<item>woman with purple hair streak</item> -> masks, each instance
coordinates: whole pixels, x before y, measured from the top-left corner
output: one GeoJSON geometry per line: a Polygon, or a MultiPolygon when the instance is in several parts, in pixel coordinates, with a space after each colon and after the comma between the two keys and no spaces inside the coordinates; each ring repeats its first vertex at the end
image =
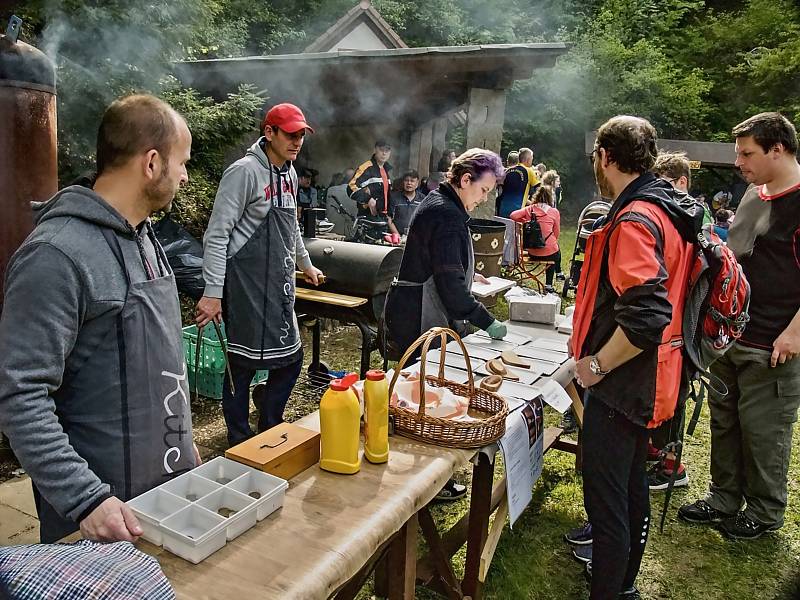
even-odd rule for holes
{"type": "MultiPolygon", "coordinates": [[[[383,317],[383,351],[390,360],[399,360],[403,354],[421,334],[436,326],[449,327],[465,335],[468,322],[486,331],[492,338],[501,339],[506,336],[506,327],[472,296],[471,290],[474,274],[474,257],[471,237],[468,227],[469,213],[486,200],[504,171],[500,157],[492,151],[473,147],[453,160],[443,182],[423,200],[411,221],[399,274],[387,296],[383,317]]],[[[436,498],[443,500],[452,500],[464,495],[467,489],[451,480],[436,498]]]]}

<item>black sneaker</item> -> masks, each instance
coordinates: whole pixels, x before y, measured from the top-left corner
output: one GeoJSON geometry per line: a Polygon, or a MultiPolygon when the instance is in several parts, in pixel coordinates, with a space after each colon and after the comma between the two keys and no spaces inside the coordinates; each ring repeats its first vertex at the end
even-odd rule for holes
{"type": "Polygon", "coordinates": [[[727,518],[734,516],[729,514],[723,513],[713,508],[704,500],[700,499],[693,503],[681,506],[678,510],[678,516],[685,521],[698,524],[705,524],[718,523],[727,518]]]}
{"type": "Polygon", "coordinates": [[[565,541],[575,546],[590,545],[592,544],[592,529],[591,524],[587,522],[581,527],[570,530],[564,536],[565,541]]]}
{"type": "Polygon", "coordinates": [[[628,590],[621,592],[618,596],[619,600],[641,600],[641,594],[635,586],[628,590]]]}
{"type": "MultiPolygon", "coordinates": [[[[658,463],[649,471],[648,476],[649,489],[652,491],[661,491],[667,489],[672,475],[672,469],[667,469],[663,463],[658,463]]],[[[685,487],[689,485],[689,480],[688,475],[683,465],[681,464],[675,477],[673,487],[685,487]]]]}
{"type": "Polygon", "coordinates": [[[583,545],[575,546],[572,551],[573,556],[579,561],[585,563],[591,562],[592,558],[592,545],[591,544],[587,545],[583,545]]]}
{"type": "Polygon", "coordinates": [[[560,281],[565,281],[566,278],[564,273],[562,272],[560,272],[556,274],[556,279],[560,281]]]}
{"type": "Polygon", "coordinates": [[[467,490],[466,486],[457,483],[451,478],[433,499],[437,501],[448,502],[457,500],[465,496],[467,490]]]}
{"type": "Polygon", "coordinates": [[[577,432],[578,428],[578,422],[571,407],[563,414],[560,426],[565,434],[571,434],[577,432]]]}
{"type": "Polygon", "coordinates": [[[765,533],[779,529],[779,526],[767,525],[757,522],[747,516],[744,512],[740,511],[736,515],[725,518],[719,524],[719,528],[722,533],[731,539],[752,540],[759,538],[765,533]]]}
{"type": "Polygon", "coordinates": [[[592,562],[590,561],[584,565],[584,575],[586,579],[589,583],[591,583],[592,577],[592,562]]]}

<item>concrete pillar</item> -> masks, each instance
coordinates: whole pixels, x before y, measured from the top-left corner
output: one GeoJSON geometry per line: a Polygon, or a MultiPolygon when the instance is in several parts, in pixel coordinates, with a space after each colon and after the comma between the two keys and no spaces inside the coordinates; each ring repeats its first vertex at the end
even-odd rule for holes
{"type": "MultiPolygon", "coordinates": [[[[506,89],[470,88],[467,110],[467,148],[480,147],[500,153],[506,102],[506,89]]],[[[476,208],[472,215],[476,218],[490,218],[494,213],[494,194],[490,194],[489,200],[476,208]]]]}
{"type": "Polygon", "coordinates": [[[446,147],[446,137],[448,126],[448,119],[445,117],[444,117],[433,120],[433,127],[431,157],[429,164],[430,171],[435,171],[437,167],[439,159],[446,147]]]}

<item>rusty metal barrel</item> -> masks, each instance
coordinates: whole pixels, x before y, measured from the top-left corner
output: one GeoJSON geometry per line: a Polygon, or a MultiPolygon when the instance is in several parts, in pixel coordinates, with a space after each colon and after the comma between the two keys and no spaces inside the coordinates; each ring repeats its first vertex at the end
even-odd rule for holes
{"type": "Polygon", "coordinates": [[[505,225],[496,221],[485,219],[470,219],[469,224],[469,229],[472,237],[475,260],[475,271],[487,277],[499,276],[501,271],[504,245],[505,225]]]}
{"type": "Polygon", "coordinates": [[[31,202],[48,200],[57,190],[56,77],[54,64],[39,50],[17,39],[22,22],[18,17],[11,17],[5,35],[0,36],[0,312],[3,304],[3,281],[9,259],[33,228],[31,202]]]}

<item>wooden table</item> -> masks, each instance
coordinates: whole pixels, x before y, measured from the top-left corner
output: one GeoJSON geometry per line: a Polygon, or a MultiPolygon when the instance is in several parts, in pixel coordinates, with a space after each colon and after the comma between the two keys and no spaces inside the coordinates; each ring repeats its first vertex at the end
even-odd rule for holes
{"type": "MultiPolygon", "coordinates": [[[[415,582],[437,589],[450,598],[478,598],[505,520],[505,514],[499,514],[491,531],[488,527],[490,515],[504,500],[505,480],[493,485],[495,445],[481,451],[446,449],[394,435],[390,440],[390,459],[386,465],[373,465],[363,459],[360,473],[350,476],[331,474],[314,466],[292,479],[282,508],[196,566],[145,542],[138,544],[142,550],[156,556],[180,599],[322,599],[334,596],[337,600],[354,597],[371,571],[376,568],[376,593],[394,599],[413,599],[415,582]],[[427,505],[456,470],[473,461],[470,512],[443,535],[438,531],[427,505]],[[456,581],[450,558],[467,541],[466,573],[462,581],[456,581]],[[415,550],[418,524],[431,551],[418,560],[415,550]]],[[[552,427],[545,432],[545,447],[557,447],[561,431],[552,427]]],[[[571,381],[571,364],[566,364],[553,377],[564,385],[571,381]]],[[[318,412],[296,422],[303,427],[319,430],[318,412]]],[[[565,338],[550,328],[542,328],[542,336],[565,338]]]]}

